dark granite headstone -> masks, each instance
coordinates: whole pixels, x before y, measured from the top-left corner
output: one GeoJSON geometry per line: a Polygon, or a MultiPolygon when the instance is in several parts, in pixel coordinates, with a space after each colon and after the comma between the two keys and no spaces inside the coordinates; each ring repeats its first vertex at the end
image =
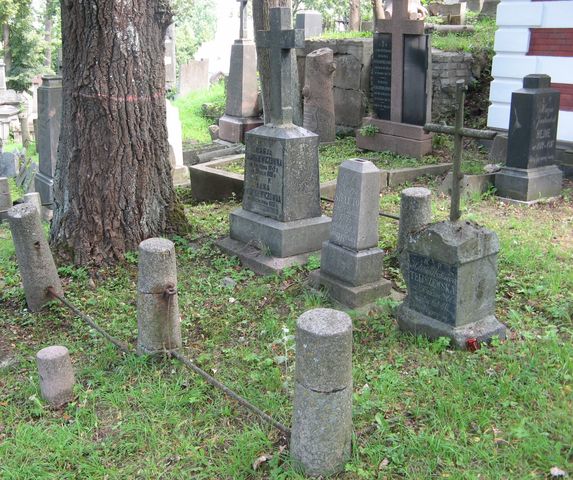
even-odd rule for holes
{"type": "Polygon", "coordinates": [[[372,107],[374,112],[379,119],[390,120],[391,104],[391,85],[392,63],[392,35],[385,33],[374,33],[374,43],[371,70],[372,79],[371,82],[372,107]]]}
{"type": "Polygon", "coordinates": [[[560,93],[551,87],[551,78],[547,75],[535,74],[524,77],[522,89],[515,91],[512,95],[508,136],[506,164],[496,176],[496,187],[498,196],[520,202],[533,202],[542,198],[553,197],[560,194],[562,185],[562,173],[555,164],[556,139],[560,98],[560,93]]]}
{"type": "Polygon", "coordinates": [[[416,125],[424,125],[427,120],[428,106],[426,78],[428,70],[429,35],[404,35],[404,61],[403,84],[402,121],[404,123],[416,125]]]}

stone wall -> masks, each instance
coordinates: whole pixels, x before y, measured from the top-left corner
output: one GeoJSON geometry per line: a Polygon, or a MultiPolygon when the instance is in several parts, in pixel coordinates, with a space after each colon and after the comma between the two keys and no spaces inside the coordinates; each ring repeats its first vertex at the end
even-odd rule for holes
{"type": "MultiPolygon", "coordinates": [[[[297,50],[298,71],[301,89],[304,85],[304,70],[305,58],[308,53],[320,48],[332,48],[337,66],[333,79],[336,125],[357,128],[361,126],[362,118],[368,114],[370,90],[370,74],[373,38],[355,38],[350,39],[325,40],[321,39],[306,41],[304,49],[297,50]]],[[[432,116],[435,121],[453,110],[453,105],[455,98],[455,81],[463,78],[468,84],[478,77],[482,66],[475,63],[471,54],[464,53],[444,52],[433,49],[432,56],[433,97],[432,102],[432,116]]]]}

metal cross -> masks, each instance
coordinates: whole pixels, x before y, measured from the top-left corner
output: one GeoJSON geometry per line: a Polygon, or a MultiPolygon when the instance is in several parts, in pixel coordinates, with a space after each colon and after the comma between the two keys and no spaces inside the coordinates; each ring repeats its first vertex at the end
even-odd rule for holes
{"type": "Polygon", "coordinates": [[[240,3],[240,26],[239,39],[247,39],[248,35],[247,24],[248,15],[247,10],[247,6],[248,0],[238,0],[240,3]]]}
{"type": "Polygon", "coordinates": [[[377,33],[391,33],[391,97],[390,120],[394,122],[402,122],[403,83],[404,61],[404,35],[424,35],[424,20],[411,20],[408,8],[408,0],[393,0],[393,10],[391,19],[385,20],[376,20],[375,24],[377,33]]]}
{"type": "Polygon", "coordinates": [[[256,31],[256,47],[268,48],[270,55],[270,123],[277,125],[288,124],[292,123],[293,116],[292,67],[292,48],[304,48],[304,33],[302,29],[292,29],[292,22],[291,9],[286,7],[269,8],[269,17],[270,31],[256,31]]]}

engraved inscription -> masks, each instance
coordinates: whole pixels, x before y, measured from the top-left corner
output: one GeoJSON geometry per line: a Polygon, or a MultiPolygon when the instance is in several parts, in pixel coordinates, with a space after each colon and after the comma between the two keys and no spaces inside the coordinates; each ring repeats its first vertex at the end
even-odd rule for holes
{"type": "Polygon", "coordinates": [[[540,98],[538,103],[537,116],[534,122],[534,131],[532,137],[530,151],[532,159],[536,166],[540,166],[553,163],[556,140],[556,135],[558,108],[553,98],[546,96],[540,98]]]}
{"type": "Polygon", "coordinates": [[[409,307],[434,319],[455,326],[456,316],[457,276],[457,267],[440,262],[428,257],[410,253],[409,258],[408,276],[409,280],[409,307]]]}
{"type": "Polygon", "coordinates": [[[283,207],[282,188],[282,179],[283,159],[273,156],[271,149],[260,145],[255,145],[246,156],[246,180],[244,198],[244,209],[276,219],[280,216],[283,207]]]}
{"type": "Polygon", "coordinates": [[[374,38],[373,53],[371,71],[371,90],[373,110],[378,118],[388,120],[390,119],[391,101],[391,74],[392,52],[392,38],[391,34],[379,33],[375,33],[374,38]]]}

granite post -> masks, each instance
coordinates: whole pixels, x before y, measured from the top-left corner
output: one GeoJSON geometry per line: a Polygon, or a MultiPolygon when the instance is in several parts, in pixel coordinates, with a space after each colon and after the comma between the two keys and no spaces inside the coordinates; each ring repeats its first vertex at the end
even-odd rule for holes
{"type": "Polygon", "coordinates": [[[182,344],[177,292],[177,275],[174,243],[164,238],[151,238],[140,243],[139,250],[137,310],[138,330],[137,350],[139,355],[150,354],[156,354],[180,348],[182,344]]]}
{"type": "Polygon", "coordinates": [[[335,310],[319,308],[306,312],[297,319],[296,344],[295,387],[292,428],[290,448],[293,462],[297,467],[302,468],[305,474],[326,476],[342,471],[346,462],[350,460],[352,429],[352,320],[347,314],[335,310]]]}
{"type": "Polygon", "coordinates": [[[333,51],[329,48],[321,48],[308,54],[305,61],[305,84],[302,91],[304,102],[303,128],[318,134],[320,143],[327,143],[336,141],[336,129],[333,90],[333,75],[336,69],[336,65],[333,60],[333,51]]]}
{"type": "Polygon", "coordinates": [[[429,189],[420,187],[413,187],[402,190],[401,194],[400,215],[397,249],[400,254],[403,251],[409,234],[417,230],[431,222],[431,193],[429,189]]]}
{"type": "Polygon", "coordinates": [[[560,97],[560,93],[551,87],[551,79],[548,75],[534,74],[525,76],[523,80],[523,88],[512,93],[506,164],[496,176],[495,183],[498,196],[519,203],[533,203],[541,199],[560,195],[562,186],[562,172],[555,164],[555,153],[560,97]]]}
{"type": "Polygon", "coordinates": [[[321,244],[327,237],[331,218],[321,215],[318,155],[318,136],[293,123],[292,68],[292,49],[303,47],[302,31],[291,29],[291,14],[289,8],[270,8],[270,31],[257,31],[257,46],[271,49],[271,69],[270,122],[246,133],[245,176],[243,206],[230,214],[230,237],[217,243],[225,252],[238,256],[243,262],[258,273],[273,273],[293,264],[305,262],[310,254],[320,250],[321,244]]]}
{"type": "Polygon", "coordinates": [[[8,178],[4,177],[0,177],[0,222],[6,219],[8,210],[12,207],[12,202],[10,189],[9,185],[8,178]]]}
{"type": "Polygon", "coordinates": [[[39,170],[36,174],[35,181],[36,190],[40,193],[42,200],[42,205],[51,208],[53,203],[53,182],[56,165],[61,122],[62,106],[62,76],[50,75],[42,76],[42,84],[38,89],[38,117],[37,124],[38,130],[36,134],[38,155],[39,155],[39,170]]]}
{"type": "Polygon", "coordinates": [[[54,299],[48,292],[48,287],[52,287],[58,295],[63,296],[63,291],[54,261],[41,224],[40,215],[35,205],[31,203],[22,203],[11,208],[8,212],[8,220],[15,248],[16,255],[28,307],[30,311],[35,312],[40,310],[49,302],[54,299]]]}
{"type": "Polygon", "coordinates": [[[36,355],[37,364],[40,381],[40,388],[42,397],[53,407],[60,407],[73,399],[73,388],[75,381],[74,373],[68,350],[65,346],[51,346],[42,349],[36,355]]]}
{"type": "Polygon", "coordinates": [[[419,158],[431,151],[431,135],[423,130],[424,123],[431,118],[431,54],[430,37],[424,33],[424,21],[411,17],[408,11],[408,0],[394,0],[395,7],[391,20],[376,20],[376,29],[374,36],[371,75],[371,92],[372,108],[374,115],[363,119],[363,126],[371,125],[374,132],[357,131],[357,146],[364,149],[378,151],[388,150],[400,154],[419,158]]]}
{"type": "Polygon", "coordinates": [[[313,278],[319,277],[319,282],[328,290],[330,297],[347,308],[359,308],[374,302],[377,298],[388,295],[391,290],[391,283],[382,277],[384,252],[378,246],[378,225],[380,178],[380,171],[369,161],[358,159],[351,159],[342,163],[340,167],[334,201],[334,210],[329,240],[323,243],[321,255],[321,268],[317,273],[313,273],[313,278]]]}
{"type": "Polygon", "coordinates": [[[236,143],[244,142],[244,133],[263,124],[260,114],[261,114],[257,99],[258,95],[256,49],[255,43],[247,37],[247,0],[240,0],[240,28],[239,37],[232,46],[228,81],[227,86],[227,97],[225,115],[219,119],[219,139],[236,143]]]}

